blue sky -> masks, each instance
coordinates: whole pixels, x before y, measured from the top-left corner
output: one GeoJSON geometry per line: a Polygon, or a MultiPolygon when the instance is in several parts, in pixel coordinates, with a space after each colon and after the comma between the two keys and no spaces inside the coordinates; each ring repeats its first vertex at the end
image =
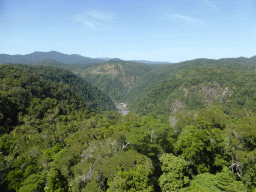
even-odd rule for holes
{"type": "Polygon", "coordinates": [[[256,55],[256,0],[250,0],[134,0],[86,0],[82,1],[48,0],[0,0],[0,53],[11,54],[27,54],[36,51],[48,52],[52,50],[68,54],[78,54],[92,58],[101,57],[119,58],[126,60],[143,60],[177,62],[199,58],[208,58],[215,59],[231,57],[251,57],[256,55]]]}

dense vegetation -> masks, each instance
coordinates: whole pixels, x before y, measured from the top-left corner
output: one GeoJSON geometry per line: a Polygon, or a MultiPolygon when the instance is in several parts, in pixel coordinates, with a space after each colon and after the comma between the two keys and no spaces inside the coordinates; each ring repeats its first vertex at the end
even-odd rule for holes
{"type": "Polygon", "coordinates": [[[244,108],[249,109],[256,113],[255,92],[256,82],[255,71],[241,69],[245,66],[237,65],[227,66],[220,64],[216,64],[212,66],[205,66],[195,67],[189,70],[184,70],[178,73],[173,77],[164,81],[153,88],[146,95],[141,98],[138,98],[139,102],[134,105],[133,111],[144,115],[152,113],[167,115],[166,116],[187,110],[194,110],[207,107],[209,104],[220,105],[224,107],[226,114],[230,114],[235,113],[235,109],[240,109],[244,108]]]}
{"type": "MultiPolygon", "coordinates": [[[[249,66],[242,64],[236,64],[228,62],[221,61],[208,59],[197,59],[195,60],[182,62],[177,64],[167,65],[161,65],[155,68],[148,73],[141,77],[131,89],[129,93],[122,99],[128,103],[128,107],[132,110],[136,111],[140,104],[139,103],[143,101],[147,95],[151,94],[155,88],[161,86],[161,84],[165,84],[165,81],[170,81],[170,79],[175,79],[179,73],[183,72],[186,70],[189,76],[189,70],[199,69],[203,67],[215,67],[220,70],[223,68],[238,70],[247,71],[255,69],[255,65],[253,66],[249,66]]],[[[204,73],[201,73],[200,76],[203,75],[204,77],[204,73]]],[[[211,81],[215,81],[212,78],[211,81]]],[[[201,77],[196,77],[199,78],[201,77]]],[[[181,79],[184,80],[186,79],[181,79]]]]}
{"type": "MultiPolygon", "coordinates": [[[[190,192],[203,191],[231,191],[236,192],[256,190],[256,130],[255,77],[253,65],[246,65],[202,59],[190,61],[175,65],[166,65],[145,67],[139,64],[124,64],[119,61],[112,61],[106,65],[101,64],[89,66],[74,65],[73,72],[77,68],[81,72],[82,67],[87,68],[87,77],[99,82],[99,78],[108,79],[115,79],[110,76],[103,77],[111,70],[116,72],[119,81],[125,77],[137,75],[136,83],[126,92],[125,97],[139,114],[133,113],[123,116],[112,110],[113,103],[94,87],[69,71],[52,67],[16,65],[7,64],[0,66],[0,189],[4,191],[47,191],[51,192],[78,191],[128,191],[132,192],[139,191],[143,192],[158,191],[186,191],[190,192]],[[170,124],[170,116],[174,117],[175,123],[170,124]],[[135,96],[133,100],[127,96],[135,96]]],[[[66,67],[59,63],[57,67],[66,67]]]]}
{"type": "Polygon", "coordinates": [[[111,60],[103,64],[91,65],[87,67],[82,75],[82,77],[93,85],[97,87],[112,98],[113,100],[117,101],[122,102],[123,97],[129,92],[131,88],[139,78],[150,71],[154,66],[149,66],[144,64],[127,62],[121,60],[119,61],[111,60]]]}
{"type": "Polygon", "coordinates": [[[86,101],[89,106],[99,112],[104,111],[116,110],[116,108],[114,104],[110,98],[96,87],[92,85],[80,77],[69,71],[64,69],[57,69],[52,67],[46,66],[38,66],[34,67],[25,65],[16,65],[17,67],[25,73],[38,75],[42,78],[51,80],[55,82],[61,82],[68,85],[72,91],[79,95],[80,96],[82,100],[86,101]]]}
{"type": "Polygon", "coordinates": [[[103,93],[107,94],[110,98],[116,102],[122,102],[124,97],[130,90],[137,80],[142,76],[148,73],[153,68],[157,67],[157,65],[147,65],[139,63],[123,61],[118,59],[113,59],[106,62],[99,64],[92,64],[82,65],[80,64],[68,65],[52,60],[42,60],[38,62],[33,63],[33,65],[37,65],[50,66],[61,68],[68,69],[72,71],[93,85],[100,89],[103,93]]]}

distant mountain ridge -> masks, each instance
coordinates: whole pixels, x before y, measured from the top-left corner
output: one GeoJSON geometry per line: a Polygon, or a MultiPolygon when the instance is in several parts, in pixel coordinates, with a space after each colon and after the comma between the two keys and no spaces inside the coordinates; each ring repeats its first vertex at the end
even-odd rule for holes
{"type": "Polygon", "coordinates": [[[128,60],[131,62],[137,62],[145,64],[173,64],[170,62],[166,62],[158,61],[154,61],[140,60],[128,60]]]}
{"type": "Polygon", "coordinates": [[[221,61],[226,61],[234,63],[237,63],[249,65],[255,65],[256,63],[256,56],[255,56],[248,58],[244,57],[232,58],[226,58],[218,59],[221,61]]]}
{"type": "Polygon", "coordinates": [[[30,54],[22,55],[16,55],[0,54],[0,64],[7,63],[14,63],[29,64],[41,61],[41,60],[50,59],[60,62],[64,64],[81,64],[98,63],[102,63],[106,61],[105,59],[95,59],[87,57],[82,56],[77,54],[72,54],[70,55],[61,53],[56,51],[44,52],[39,52],[37,51],[30,54]]]}
{"type": "MultiPolygon", "coordinates": [[[[42,62],[42,60],[54,60],[58,62],[60,62],[64,64],[83,64],[98,63],[102,63],[111,60],[116,60],[120,61],[122,60],[118,58],[114,58],[102,57],[93,58],[82,56],[78,54],[70,54],[72,55],[64,54],[56,51],[44,52],[36,51],[34,52],[29,54],[23,55],[18,55],[20,54],[14,55],[4,54],[0,54],[0,64],[7,63],[13,63],[30,64],[38,62],[42,62]]],[[[146,64],[170,64],[170,62],[164,62],[141,60],[124,60],[122,61],[135,62],[146,64]]]]}
{"type": "MultiPolygon", "coordinates": [[[[64,64],[84,64],[99,63],[103,63],[110,60],[116,60],[123,61],[140,63],[153,65],[158,64],[174,64],[170,62],[157,61],[139,60],[122,60],[118,58],[114,58],[102,57],[93,58],[82,56],[78,54],[70,54],[70,55],[62,53],[56,51],[44,52],[36,51],[34,52],[29,54],[23,55],[18,55],[0,54],[0,64],[7,63],[12,63],[31,64],[36,62],[40,62],[42,60],[54,60],[58,62],[60,62],[64,64]]],[[[255,56],[248,58],[244,57],[232,58],[227,58],[217,59],[217,61],[226,61],[234,63],[238,63],[250,65],[254,65],[256,62],[256,56],[255,56]]]]}

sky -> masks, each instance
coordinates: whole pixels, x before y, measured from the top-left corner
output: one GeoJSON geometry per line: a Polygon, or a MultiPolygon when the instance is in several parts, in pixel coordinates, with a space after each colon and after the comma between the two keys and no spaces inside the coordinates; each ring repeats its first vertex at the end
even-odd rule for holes
{"type": "Polygon", "coordinates": [[[95,58],[100,57],[119,58],[125,60],[140,60],[178,62],[200,58],[214,59],[236,57],[251,57],[256,55],[256,0],[250,0],[130,0],[74,0],[70,1],[60,0],[0,0],[0,54],[28,54],[37,51],[47,52],[56,51],[67,54],[78,54],[83,56],[95,58]]]}

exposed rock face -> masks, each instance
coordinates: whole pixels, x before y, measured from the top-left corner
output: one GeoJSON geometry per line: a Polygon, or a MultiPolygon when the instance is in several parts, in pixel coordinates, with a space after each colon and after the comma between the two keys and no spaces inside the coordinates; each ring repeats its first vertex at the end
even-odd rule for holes
{"type": "Polygon", "coordinates": [[[174,127],[178,121],[179,119],[175,116],[169,116],[168,120],[171,126],[174,127]]]}
{"type": "Polygon", "coordinates": [[[189,91],[188,90],[188,89],[184,87],[183,89],[184,91],[184,96],[186,97],[187,96],[189,91]]]}
{"type": "Polygon", "coordinates": [[[116,68],[115,70],[115,66],[113,65],[103,65],[105,66],[100,66],[96,68],[91,71],[91,74],[107,74],[113,76],[115,76],[119,74],[119,72],[116,68]]]}
{"type": "Polygon", "coordinates": [[[219,84],[215,82],[210,82],[206,84],[200,84],[195,86],[187,87],[183,87],[183,86],[179,88],[183,93],[180,97],[176,95],[173,100],[170,101],[170,113],[169,120],[171,125],[174,127],[177,121],[175,114],[179,113],[183,113],[186,109],[186,101],[191,95],[192,94],[198,95],[201,99],[202,103],[203,103],[207,106],[211,105],[214,101],[218,100],[219,102],[223,102],[223,98],[226,97],[231,97],[233,93],[233,91],[228,87],[223,87],[219,84]]]}
{"type": "Polygon", "coordinates": [[[176,99],[173,103],[172,101],[171,108],[171,113],[173,114],[180,113],[184,112],[186,104],[185,106],[184,102],[178,99],[176,99]]]}
{"type": "Polygon", "coordinates": [[[209,105],[214,101],[219,98],[222,94],[223,89],[220,85],[220,84],[213,82],[214,83],[210,83],[207,85],[199,85],[200,88],[199,95],[203,96],[202,97],[202,102],[206,104],[207,105],[209,105]]]}

